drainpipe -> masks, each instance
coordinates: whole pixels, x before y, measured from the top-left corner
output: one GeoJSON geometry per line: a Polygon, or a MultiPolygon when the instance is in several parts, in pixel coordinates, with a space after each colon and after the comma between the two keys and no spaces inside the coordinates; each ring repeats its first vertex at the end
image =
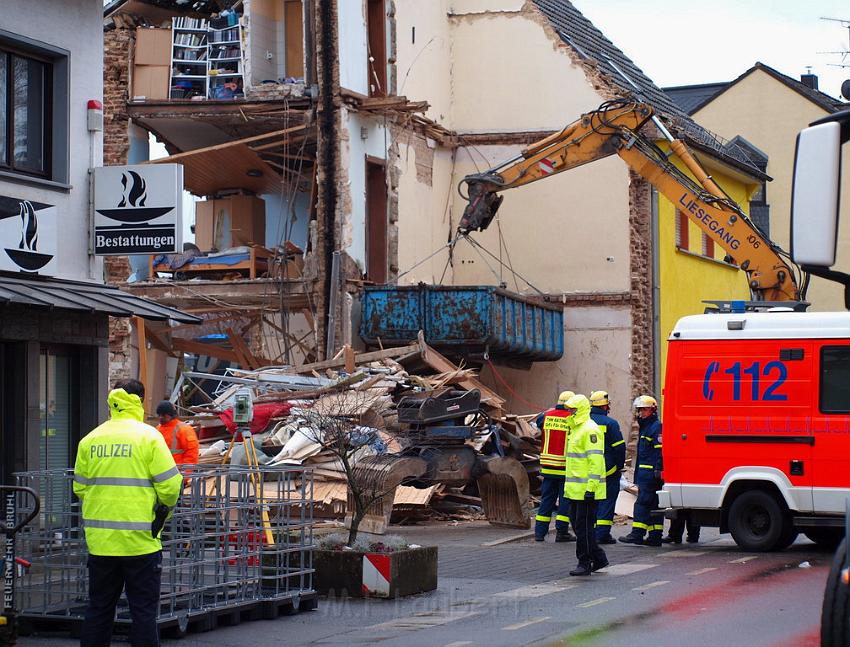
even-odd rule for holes
{"type": "Polygon", "coordinates": [[[319,162],[322,166],[324,179],[322,189],[324,208],[319,225],[323,228],[324,238],[324,293],[327,312],[325,339],[326,343],[334,337],[329,327],[335,326],[335,314],[330,307],[338,302],[333,292],[340,287],[332,281],[333,256],[336,250],[335,229],[335,218],[337,202],[336,144],[338,137],[336,122],[334,71],[337,64],[337,45],[334,35],[336,31],[333,23],[336,18],[334,7],[335,0],[318,0],[321,26],[318,36],[321,46],[318,53],[319,61],[319,80],[320,88],[318,124],[322,144],[319,162]]]}
{"type": "Polygon", "coordinates": [[[660,264],[659,241],[659,214],[658,193],[655,188],[651,186],[651,247],[652,269],[652,289],[651,293],[652,303],[652,321],[653,373],[652,382],[653,392],[658,399],[661,395],[661,344],[660,317],[660,303],[661,299],[660,288],[660,264]]]}

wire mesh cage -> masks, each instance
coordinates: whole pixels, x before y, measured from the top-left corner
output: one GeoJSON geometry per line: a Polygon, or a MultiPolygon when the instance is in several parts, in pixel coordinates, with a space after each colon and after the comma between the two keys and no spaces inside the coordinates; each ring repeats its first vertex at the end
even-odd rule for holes
{"type": "MultiPolygon", "coordinates": [[[[162,532],[163,562],[159,618],[160,624],[182,624],[205,615],[249,609],[259,604],[291,603],[297,610],[305,598],[315,599],[312,576],[313,518],[312,470],[287,467],[255,467],[195,465],[185,471],[182,494],[162,532]]],[[[81,518],[81,504],[72,493],[73,470],[54,470],[16,474],[16,484],[33,488],[43,498],[40,515],[18,535],[17,554],[32,562],[31,568],[19,578],[17,602],[21,617],[44,620],[82,620],[88,595],[87,552],[81,518]]],[[[116,617],[118,624],[131,622],[125,598],[121,598],[116,617]]]]}

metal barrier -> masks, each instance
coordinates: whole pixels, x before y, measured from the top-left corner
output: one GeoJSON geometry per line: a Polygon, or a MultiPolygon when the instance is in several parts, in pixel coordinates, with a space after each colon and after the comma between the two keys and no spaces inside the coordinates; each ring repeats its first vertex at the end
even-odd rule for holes
{"type": "MultiPolygon", "coordinates": [[[[183,632],[193,622],[202,630],[212,628],[221,615],[239,621],[234,615],[252,611],[255,617],[274,617],[284,611],[314,609],[317,603],[312,581],[313,513],[312,473],[310,469],[262,466],[258,469],[237,466],[197,465],[185,477],[182,495],[162,533],[163,567],[159,621],[161,627],[175,626],[183,632]]],[[[42,498],[42,509],[35,521],[18,535],[17,554],[31,561],[33,566],[20,578],[18,590],[19,617],[33,621],[81,622],[85,610],[88,586],[85,538],[81,523],[81,504],[72,493],[73,470],[54,470],[16,474],[16,484],[33,488],[42,498]]],[[[131,622],[123,596],[115,618],[119,625],[131,622]]]]}

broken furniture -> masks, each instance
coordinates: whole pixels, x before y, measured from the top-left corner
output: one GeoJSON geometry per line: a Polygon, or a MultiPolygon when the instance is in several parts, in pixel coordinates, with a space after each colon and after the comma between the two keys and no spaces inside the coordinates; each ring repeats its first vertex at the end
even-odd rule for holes
{"type": "Polygon", "coordinates": [[[269,265],[269,260],[276,256],[275,252],[258,245],[253,245],[227,249],[220,253],[216,253],[185,259],[186,263],[174,268],[166,255],[150,256],[150,276],[155,277],[157,272],[178,273],[187,278],[191,278],[213,274],[228,274],[237,272],[251,279],[255,279],[268,271],[269,265]]]}

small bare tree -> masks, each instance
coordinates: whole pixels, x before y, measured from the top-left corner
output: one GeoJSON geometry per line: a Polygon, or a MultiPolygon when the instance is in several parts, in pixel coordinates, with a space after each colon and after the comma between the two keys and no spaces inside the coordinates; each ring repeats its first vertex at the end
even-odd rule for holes
{"type": "Polygon", "coordinates": [[[377,418],[372,407],[381,399],[367,391],[347,391],[320,401],[305,414],[306,425],[302,427],[302,433],[331,453],[344,474],[348,491],[348,516],[349,532],[347,545],[351,547],[356,540],[361,524],[369,512],[388,515],[399,479],[393,478],[393,467],[399,458],[387,454],[387,445],[378,429],[367,423],[375,423],[377,418]]]}

